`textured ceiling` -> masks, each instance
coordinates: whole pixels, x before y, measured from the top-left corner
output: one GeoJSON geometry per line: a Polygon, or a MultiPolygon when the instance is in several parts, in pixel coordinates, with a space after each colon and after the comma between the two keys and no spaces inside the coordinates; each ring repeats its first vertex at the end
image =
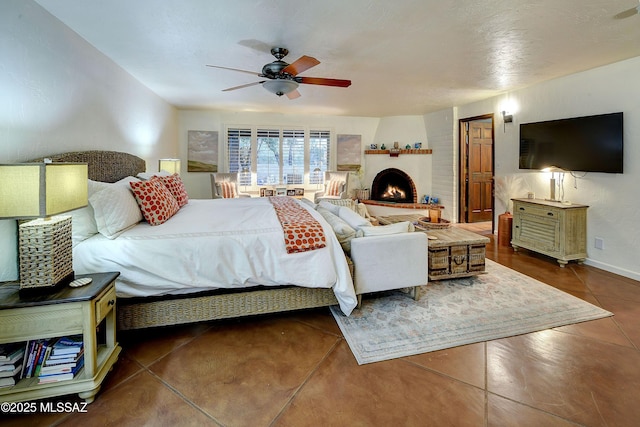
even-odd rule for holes
{"type": "Polygon", "coordinates": [[[326,114],[381,117],[395,115],[420,114],[484,99],[511,90],[640,55],[640,15],[628,12],[639,4],[637,0],[419,0],[378,1],[372,0],[330,0],[307,2],[296,0],[108,0],[35,0],[43,7],[161,97],[179,108],[207,108],[304,114],[326,114]],[[249,74],[206,67],[211,64],[259,72],[263,65],[274,60],[268,50],[275,46],[288,48],[290,52],[285,61],[291,63],[302,55],[314,56],[322,63],[299,75],[304,76],[350,79],[353,84],[347,89],[302,84],[298,91],[303,95],[294,100],[272,94],[258,85],[230,92],[221,92],[226,88],[262,80],[249,74]]]}

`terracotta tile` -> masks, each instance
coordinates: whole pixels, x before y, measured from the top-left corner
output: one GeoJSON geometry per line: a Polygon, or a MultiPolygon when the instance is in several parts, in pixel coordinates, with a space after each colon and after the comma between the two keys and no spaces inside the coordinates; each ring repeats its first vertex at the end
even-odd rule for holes
{"type": "Polygon", "coordinates": [[[611,311],[615,314],[613,319],[616,323],[622,329],[624,333],[634,344],[636,348],[640,348],[640,304],[635,301],[626,300],[602,296],[597,297],[601,302],[604,309],[611,311]]]}
{"type": "Polygon", "coordinates": [[[185,344],[211,327],[211,324],[205,323],[197,323],[197,324],[152,328],[121,332],[118,337],[119,342],[125,350],[128,357],[137,361],[144,366],[147,366],[173,350],[185,344]]]}
{"type": "Polygon", "coordinates": [[[533,427],[548,426],[565,427],[575,426],[575,423],[571,422],[550,414],[489,393],[488,398],[487,418],[488,420],[487,426],[492,427],[506,427],[510,426],[519,427],[533,427]]]}
{"type": "Polygon", "coordinates": [[[345,341],[341,342],[313,375],[274,424],[274,426],[387,426],[435,425],[476,426],[484,424],[484,392],[478,389],[398,359],[358,366],[345,341]]]}
{"type": "Polygon", "coordinates": [[[212,328],[197,338],[151,365],[150,369],[186,397],[222,423],[229,426],[251,425],[256,426],[268,425],[333,347],[341,339],[296,321],[280,319],[255,319],[249,321],[212,328]]]}
{"type": "Polygon", "coordinates": [[[144,425],[155,426],[192,426],[219,425],[167,387],[163,386],[161,382],[145,371],[140,373],[117,387],[103,394],[90,405],[87,413],[75,414],[64,421],[63,426],[80,426],[85,427],[110,425],[117,426],[140,426],[144,425]]]}
{"type": "Polygon", "coordinates": [[[640,417],[637,392],[640,388],[640,354],[633,349],[556,331],[549,330],[487,343],[487,388],[490,392],[578,423],[586,425],[634,425],[640,417]]]}
{"type": "Polygon", "coordinates": [[[299,321],[308,325],[342,338],[343,335],[333,316],[328,308],[320,308],[322,309],[306,310],[290,314],[290,319],[299,321]]]}
{"type": "Polygon", "coordinates": [[[578,335],[595,339],[610,343],[629,347],[633,347],[633,343],[631,341],[624,333],[620,327],[612,317],[563,326],[555,329],[556,331],[578,335]]]}
{"type": "Polygon", "coordinates": [[[418,364],[428,369],[436,371],[458,380],[483,389],[485,388],[485,343],[477,343],[416,355],[405,358],[407,361],[418,364]]]}
{"type": "Polygon", "coordinates": [[[593,294],[597,296],[605,296],[618,298],[638,302],[640,302],[640,283],[621,276],[591,267],[583,269],[579,273],[593,294]]]}
{"type": "Polygon", "coordinates": [[[121,352],[118,360],[103,382],[99,393],[103,393],[108,390],[116,386],[142,370],[143,368],[137,361],[133,360],[127,356],[126,352],[121,352]]]}

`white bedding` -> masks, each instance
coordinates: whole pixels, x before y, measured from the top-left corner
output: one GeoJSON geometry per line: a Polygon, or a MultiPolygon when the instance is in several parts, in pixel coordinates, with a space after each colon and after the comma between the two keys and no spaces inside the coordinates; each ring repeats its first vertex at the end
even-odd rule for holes
{"type": "Polygon", "coordinates": [[[121,297],[133,297],[188,293],[217,288],[240,288],[260,285],[269,286],[292,285],[316,288],[332,288],[343,312],[348,316],[356,304],[356,296],[344,254],[330,226],[317,212],[302,204],[323,226],[328,247],[300,253],[286,254],[283,232],[272,205],[267,198],[240,198],[231,199],[192,200],[163,225],[151,226],[145,222],[139,223],[112,240],[98,234],[76,245],[73,252],[74,270],[79,274],[100,271],[117,271],[121,273],[116,283],[117,295],[121,297]]]}

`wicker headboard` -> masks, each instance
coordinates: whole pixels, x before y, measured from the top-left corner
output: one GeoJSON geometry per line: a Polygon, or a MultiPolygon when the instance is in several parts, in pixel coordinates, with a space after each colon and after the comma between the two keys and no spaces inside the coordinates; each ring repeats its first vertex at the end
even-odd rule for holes
{"type": "Polygon", "coordinates": [[[70,152],[47,156],[37,159],[31,160],[31,162],[42,162],[44,158],[48,158],[55,162],[76,162],[88,164],[88,178],[94,181],[113,183],[128,176],[135,176],[139,173],[146,171],[146,165],[145,160],[133,155],[127,153],[111,151],[90,150],[86,151],[70,152]]]}

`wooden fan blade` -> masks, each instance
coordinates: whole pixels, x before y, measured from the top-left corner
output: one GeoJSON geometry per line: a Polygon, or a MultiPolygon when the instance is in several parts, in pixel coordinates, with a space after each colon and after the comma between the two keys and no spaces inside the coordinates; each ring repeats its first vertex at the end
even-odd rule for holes
{"type": "Polygon", "coordinates": [[[266,81],[258,81],[260,82],[255,82],[242,85],[221,90],[223,91],[231,91],[260,84],[264,83],[266,81]]]}
{"type": "Polygon", "coordinates": [[[286,73],[290,74],[294,76],[321,63],[315,58],[306,55],[301,57],[297,60],[290,64],[281,71],[281,73],[286,73]]]}
{"type": "Polygon", "coordinates": [[[348,87],[352,84],[350,80],[334,79],[325,78],[306,77],[299,77],[294,80],[300,83],[330,86],[341,87],[348,87]]]}
{"type": "Polygon", "coordinates": [[[221,66],[209,65],[205,65],[208,67],[216,68],[234,71],[241,72],[261,77],[262,76],[260,73],[256,73],[256,72],[239,69],[226,67],[221,66]]]}
{"type": "Polygon", "coordinates": [[[295,99],[301,96],[301,95],[297,89],[294,90],[286,94],[287,97],[292,100],[293,99],[295,99]]]}
{"type": "Polygon", "coordinates": [[[636,6],[638,7],[635,7],[619,13],[614,16],[614,19],[625,19],[640,13],[640,6],[636,6]]]}

